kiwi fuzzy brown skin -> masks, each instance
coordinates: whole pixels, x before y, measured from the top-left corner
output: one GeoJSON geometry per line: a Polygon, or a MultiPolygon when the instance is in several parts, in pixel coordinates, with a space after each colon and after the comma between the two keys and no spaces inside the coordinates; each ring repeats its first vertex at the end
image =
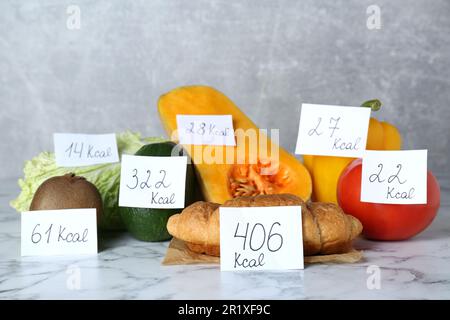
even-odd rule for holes
{"type": "Polygon", "coordinates": [[[102,199],[100,194],[97,188],[83,177],[77,176],[73,173],[69,173],[62,176],[58,176],[50,178],[43,182],[38,188],[35,193],[29,211],[42,210],[72,209],[81,208],[96,208],[97,216],[97,223],[101,216],[103,208],[102,199]]]}

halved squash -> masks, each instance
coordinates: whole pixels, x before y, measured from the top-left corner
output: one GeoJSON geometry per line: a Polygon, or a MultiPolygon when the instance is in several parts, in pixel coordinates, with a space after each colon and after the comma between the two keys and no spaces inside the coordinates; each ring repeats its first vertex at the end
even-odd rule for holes
{"type": "Polygon", "coordinates": [[[289,193],[299,196],[305,201],[309,199],[312,191],[312,184],[310,174],[300,161],[270,140],[264,132],[260,132],[259,128],[229,99],[225,95],[213,88],[205,86],[188,86],[175,89],[161,96],[158,102],[158,110],[163,125],[171,140],[178,142],[176,115],[231,115],[236,136],[236,146],[189,145],[183,146],[188,152],[195,166],[202,192],[207,201],[219,203],[223,203],[227,200],[235,197],[262,194],[270,194],[289,193]]]}

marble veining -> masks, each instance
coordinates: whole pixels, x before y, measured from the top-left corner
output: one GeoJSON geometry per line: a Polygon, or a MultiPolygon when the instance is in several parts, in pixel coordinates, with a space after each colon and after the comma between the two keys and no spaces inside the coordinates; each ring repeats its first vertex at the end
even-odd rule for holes
{"type": "Polygon", "coordinates": [[[449,178],[441,178],[442,191],[440,212],[431,226],[424,232],[412,240],[403,242],[376,242],[360,239],[355,244],[358,249],[364,250],[364,260],[355,264],[311,265],[300,271],[239,273],[221,272],[218,266],[162,266],[161,262],[169,243],[147,243],[138,241],[125,233],[113,233],[101,236],[101,251],[97,256],[73,257],[20,257],[20,233],[19,216],[7,203],[19,192],[14,179],[2,179],[0,185],[0,299],[450,299],[450,231],[449,178]],[[367,268],[371,265],[377,265],[381,271],[381,288],[369,290],[367,286],[367,268]],[[69,284],[71,272],[75,267],[80,273],[80,290],[69,284]]]}

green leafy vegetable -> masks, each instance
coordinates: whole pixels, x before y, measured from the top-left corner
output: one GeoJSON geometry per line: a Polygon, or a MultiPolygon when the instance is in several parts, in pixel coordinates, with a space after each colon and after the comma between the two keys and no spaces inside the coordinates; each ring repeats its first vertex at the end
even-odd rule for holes
{"type": "MultiPolygon", "coordinates": [[[[114,230],[125,229],[118,211],[118,199],[120,179],[120,163],[104,164],[90,166],[66,168],[56,167],[54,154],[49,152],[43,152],[31,160],[25,162],[24,173],[24,178],[18,181],[21,191],[20,195],[10,203],[13,208],[20,212],[29,210],[30,205],[35,192],[40,185],[46,180],[51,177],[63,175],[70,172],[74,173],[79,176],[83,176],[97,187],[102,197],[104,209],[102,217],[99,223],[99,227],[103,229],[114,230]]],[[[127,131],[116,135],[119,154],[135,154],[136,151],[146,144],[167,141],[158,137],[142,138],[140,134],[127,131]]]]}

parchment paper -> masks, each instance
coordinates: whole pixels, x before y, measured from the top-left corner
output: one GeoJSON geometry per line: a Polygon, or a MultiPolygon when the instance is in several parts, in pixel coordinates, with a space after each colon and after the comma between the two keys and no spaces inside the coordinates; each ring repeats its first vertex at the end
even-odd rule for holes
{"type": "MultiPolygon", "coordinates": [[[[204,264],[220,264],[220,258],[192,252],[188,249],[183,241],[175,238],[173,238],[170,243],[165,257],[162,263],[164,265],[181,265],[204,264]]],[[[342,254],[308,256],[304,257],[305,264],[324,263],[354,263],[360,261],[363,257],[362,251],[352,249],[350,252],[342,254]]]]}

